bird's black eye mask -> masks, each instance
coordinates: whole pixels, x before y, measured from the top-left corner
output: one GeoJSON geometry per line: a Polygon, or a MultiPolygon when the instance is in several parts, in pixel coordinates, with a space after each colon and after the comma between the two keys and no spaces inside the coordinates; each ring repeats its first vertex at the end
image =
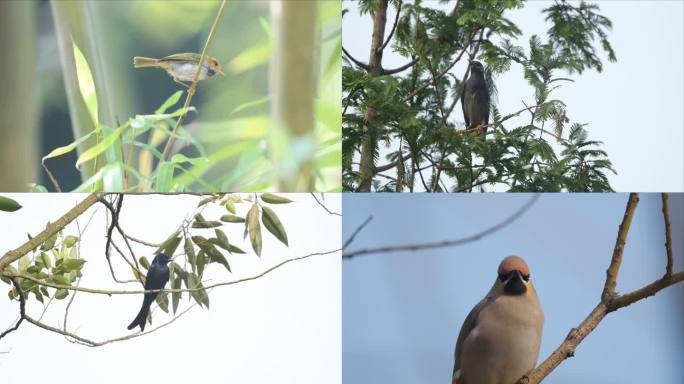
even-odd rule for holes
{"type": "Polygon", "coordinates": [[[504,291],[509,294],[513,295],[517,295],[524,294],[527,290],[527,288],[520,279],[521,276],[523,281],[529,281],[529,274],[523,275],[518,270],[513,270],[508,273],[499,275],[499,279],[503,284],[505,281],[504,291]]]}
{"type": "MultiPolygon", "coordinates": [[[[503,282],[509,279],[516,270],[513,270],[506,274],[499,274],[498,277],[501,282],[503,282]]],[[[529,281],[530,276],[529,274],[525,275],[521,275],[524,281],[529,281]]]]}

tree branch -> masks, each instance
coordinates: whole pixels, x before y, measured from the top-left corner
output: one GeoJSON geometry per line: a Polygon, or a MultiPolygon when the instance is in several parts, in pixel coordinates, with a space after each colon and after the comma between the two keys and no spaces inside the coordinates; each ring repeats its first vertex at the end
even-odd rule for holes
{"type": "Polygon", "coordinates": [[[662,209],[665,227],[666,241],[665,245],[666,247],[667,260],[666,271],[666,275],[672,275],[673,271],[673,258],[672,249],[671,226],[669,212],[669,193],[662,193],[662,209]]]}
{"type": "Polygon", "coordinates": [[[342,250],[346,249],[353,241],[358,233],[372,220],[373,216],[371,214],[352,234],[344,244],[342,248],[342,250]]]}
{"type": "Polygon", "coordinates": [[[381,72],[382,75],[390,75],[398,73],[403,71],[411,67],[416,64],[419,60],[418,56],[405,65],[392,69],[382,69],[381,72]]]}
{"type": "Polygon", "coordinates": [[[319,205],[329,214],[332,215],[341,216],[343,215],[337,212],[334,212],[330,210],[316,197],[314,192],[310,192],[311,195],[318,204],[319,205]]]}
{"type": "Polygon", "coordinates": [[[620,225],[613,254],[610,265],[606,272],[606,280],[601,298],[603,302],[608,302],[615,294],[615,290],[617,277],[621,263],[626,239],[632,220],[634,212],[639,200],[639,196],[635,193],[630,193],[627,205],[622,222],[620,225]]]}
{"type": "Polygon", "coordinates": [[[501,222],[485,230],[473,235],[459,239],[453,240],[446,240],[438,242],[414,244],[410,244],[395,246],[390,246],[366,249],[345,253],[342,256],[343,259],[350,259],[356,256],[380,253],[411,251],[448,247],[456,246],[475,241],[492,234],[500,230],[519,219],[539,198],[540,194],[534,194],[524,205],[508,218],[501,222]]]}
{"type": "Polygon", "coordinates": [[[396,14],[392,29],[391,30],[386,40],[380,49],[381,51],[384,50],[390,41],[396,29],[400,15],[402,5],[402,1],[400,0],[398,5],[396,14]]]}
{"type": "Polygon", "coordinates": [[[101,193],[93,193],[86,198],[54,222],[47,224],[45,229],[28,241],[17,248],[6,252],[0,259],[0,273],[2,273],[7,266],[32,250],[35,249],[74,220],[90,207],[98,201],[104,195],[101,193]]]}
{"type": "Polygon", "coordinates": [[[369,70],[369,68],[368,64],[362,62],[354,58],[343,46],[342,49],[343,53],[355,64],[359,67],[367,71],[369,70]]]}
{"type": "Polygon", "coordinates": [[[20,304],[20,316],[16,324],[0,334],[0,339],[1,339],[10,333],[17,330],[25,317],[25,302],[24,293],[21,287],[16,278],[10,278],[13,284],[17,291],[20,304]]]}
{"type": "MultiPolygon", "coordinates": [[[[661,290],[684,280],[684,270],[674,274],[668,272],[661,278],[648,285],[626,294],[615,295],[615,286],[626,238],[636,206],[639,199],[638,194],[632,193],[629,198],[623,219],[620,226],[610,265],[607,271],[607,276],[600,302],[585,319],[581,322],[577,328],[573,328],[558,348],[528,375],[518,380],[517,384],[535,384],[539,383],[567,358],[572,357],[577,346],[594,330],[607,314],[630,305],[647,297],[654,295],[661,290]]],[[[666,250],[668,254],[668,266],[671,262],[671,250],[668,245],[671,230],[669,220],[667,197],[663,197],[663,211],[665,218],[666,250]]]]}

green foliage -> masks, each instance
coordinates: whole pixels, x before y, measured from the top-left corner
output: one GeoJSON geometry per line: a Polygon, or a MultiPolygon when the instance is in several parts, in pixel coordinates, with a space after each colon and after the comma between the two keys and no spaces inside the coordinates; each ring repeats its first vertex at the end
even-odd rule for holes
{"type": "MultiPolygon", "coordinates": [[[[38,248],[23,256],[15,263],[6,267],[0,280],[11,285],[10,279],[4,275],[26,275],[38,280],[71,287],[82,275],[82,270],[87,261],[80,257],[79,247],[80,239],[72,235],[64,235],[61,231],[48,239],[38,248]]],[[[69,296],[69,290],[61,288],[60,289],[48,288],[28,279],[18,278],[19,284],[27,300],[32,293],[37,301],[45,304],[45,299],[53,298],[60,300],[69,296]]],[[[12,285],[7,295],[12,301],[18,297],[18,291],[12,285]]]]}
{"type": "MultiPolygon", "coordinates": [[[[208,196],[198,204],[198,209],[210,204],[224,207],[230,213],[217,220],[206,218],[201,212],[197,212],[180,234],[174,234],[161,244],[155,252],[162,252],[171,257],[175,255],[169,265],[170,271],[169,286],[173,289],[188,288],[192,292],[172,292],[169,305],[169,294],[160,294],[155,301],[163,311],[177,313],[179,303],[184,295],[193,300],[200,306],[209,308],[209,297],[202,282],[205,271],[214,263],[232,274],[230,261],[233,256],[246,253],[226,234],[227,230],[236,226],[244,226],[245,237],[249,236],[252,249],[259,257],[262,251],[262,225],[274,237],[289,247],[285,225],[275,212],[277,207],[294,201],[276,194],[248,195],[216,193],[208,196]],[[185,260],[181,261],[176,254],[180,247],[185,260]]],[[[80,257],[79,248],[80,238],[72,235],[65,235],[60,231],[28,254],[6,267],[0,279],[11,286],[7,296],[12,300],[17,299],[18,293],[8,276],[28,276],[39,281],[66,286],[73,286],[81,276],[86,260],[80,257]]],[[[26,278],[16,277],[27,300],[31,292],[40,303],[52,297],[61,301],[72,293],[67,289],[46,287],[26,278]]],[[[131,269],[134,277],[144,284],[150,262],[147,256],[140,256],[136,262],[139,267],[131,269]]]]}
{"type": "MultiPolygon", "coordinates": [[[[75,75],[78,87],[73,97],[85,106],[84,118],[88,123],[71,144],[60,146],[42,158],[42,164],[56,185],[63,180],[54,180],[50,172],[50,159],[66,155],[75,150],[79,151],[76,167],[81,170],[82,180],[74,191],[147,192],[224,191],[228,190],[259,191],[272,189],[278,167],[287,160],[297,165],[312,162],[315,190],[330,191],[339,190],[341,133],[340,106],[341,50],[340,3],[320,1],[316,23],[317,33],[317,69],[314,130],[306,146],[284,135],[277,137],[275,123],[271,120],[268,75],[268,66],[275,65],[273,31],[268,18],[256,17],[248,24],[251,38],[235,44],[226,44],[236,31],[225,22],[220,26],[210,52],[218,58],[225,59],[226,78],[207,80],[198,84],[198,95],[191,103],[203,102],[201,106],[182,109],[186,94],[181,90],[164,100],[159,98],[160,107],[151,115],[108,116],[102,112],[114,107],[119,111],[125,109],[107,102],[107,89],[94,87],[104,82],[102,69],[87,47],[79,47],[77,38],[62,54],[74,59],[76,66],[65,69],[75,75]],[[174,142],[170,157],[162,158],[162,150],[170,140],[174,142]],[[278,142],[279,152],[265,144],[271,141],[278,142]],[[171,133],[180,117],[183,122],[175,134],[171,133]]],[[[173,28],[159,27],[150,29],[145,17],[130,19],[128,6],[108,5],[107,11],[126,16],[126,21],[134,24],[154,48],[169,41],[168,35],[178,36],[177,41],[195,41],[190,34],[209,26],[217,5],[193,2],[171,11],[162,4],[140,4],[139,8],[156,13],[163,8],[163,19],[173,20],[173,28]]],[[[246,4],[237,6],[240,11],[259,12],[267,8],[246,4]]],[[[117,60],[131,52],[117,52],[117,60]]],[[[126,99],[135,99],[137,95],[125,95],[126,99]]],[[[114,74],[108,73],[107,79],[115,78],[114,74]]],[[[37,184],[33,189],[47,189],[37,184]]],[[[174,48],[165,46],[162,51],[174,48]]],[[[237,16],[226,14],[225,18],[237,16]]]]}
{"type": "MultiPolygon", "coordinates": [[[[524,46],[519,45],[522,30],[506,16],[524,6],[522,1],[504,0],[486,2],[466,0],[459,1],[450,13],[424,5],[421,1],[403,2],[391,49],[408,59],[419,58],[405,73],[386,72],[378,76],[346,59],[343,69],[343,142],[342,146],[343,190],[356,192],[361,185],[360,156],[365,139],[370,143],[373,169],[372,191],[465,191],[484,190],[491,187],[512,191],[613,191],[605,174],[615,172],[601,142],[588,139],[588,125],[572,122],[568,105],[552,96],[560,86],[576,80],[566,77],[590,69],[603,70],[596,50],[603,50],[611,62],[617,59],[606,37],[611,25],[594,4],[557,2],[542,11],[550,27],[545,36],[533,35],[524,46]],[[466,131],[459,121],[462,78],[454,74],[453,63],[465,49],[461,62],[470,57],[484,62],[492,100],[489,126],[485,136],[473,131],[466,131]],[[521,68],[524,77],[534,92],[534,100],[523,101],[519,111],[500,112],[496,104],[496,78],[515,66],[521,68]]],[[[367,1],[360,6],[360,14],[372,11],[375,1],[367,1]]]]}

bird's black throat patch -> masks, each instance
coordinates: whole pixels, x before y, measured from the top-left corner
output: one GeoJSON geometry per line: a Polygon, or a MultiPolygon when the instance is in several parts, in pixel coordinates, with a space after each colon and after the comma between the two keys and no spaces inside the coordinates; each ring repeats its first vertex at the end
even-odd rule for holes
{"type": "Polygon", "coordinates": [[[519,295],[524,294],[527,290],[526,286],[523,283],[521,274],[516,269],[508,274],[509,277],[504,288],[505,292],[512,295],[519,295]]]}

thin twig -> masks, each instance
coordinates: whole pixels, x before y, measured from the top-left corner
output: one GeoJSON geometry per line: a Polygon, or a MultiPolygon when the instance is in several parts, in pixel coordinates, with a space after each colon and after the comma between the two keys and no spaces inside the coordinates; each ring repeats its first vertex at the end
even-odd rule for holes
{"type": "Polygon", "coordinates": [[[355,64],[361,68],[367,71],[369,70],[369,65],[358,60],[353,57],[343,46],[342,49],[343,53],[355,64]]]}
{"type": "Polygon", "coordinates": [[[611,262],[606,272],[606,279],[601,297],[603,302],[608,302],[615,294],[616,281],[621,263],[627,236],[637,204],[639,200],[639,196],[635,193],[630,193],[628,201],[622,222],[619,227],[618,233],[611,262]]]}
{"type": "Polygon", "coordinates": [[[59,184],[54,176],[47,166],[44,162],[42,162],[42,166],[46,172],[52,183],[55,188],[55,191],[59,193],[62,192],[61,188],[59,184]]]}
{"type": "Polygon", "coordinates": [[[17,291],[20,304],[20,316],[18,320],[14,326],[8,329],[0,334],[0,339],[1,339],[11,332],[16,331],[26,316],[25,313],[25,302],[24,293],[21,287],[16,278],[12,277],[11,280],[17,291]]]}
{"type": "Polygon", "coordinates": [[[666,239],[666,244],[665,242],[667,258],[666,272],[666,276],[672,275],[673,271],[673,258],[672,247],[671,226],[669,212],[669,193],[662,193],[662,210],[664,219],[666,239]]]}
{"type": "Polygon", "coordinates": [[[194,95],[201,71],[207,55],[208,49],[214,37],[216,28],[223,14],[227,1],[228,0],[223,0],[221,4],[204,46],[196,72],[191,85],[188,90],[183,109],[184,108],[186,112],[180,115],[177,120],[174,128],[165,146],[161,159],[165,161],[168,157],[172,146],[174,142],[176,133],[181,124],[183,118],[187,113],[187,109],[189,108],[191,100],[194,95]]]}
{"type": "Polygon", "coordinates": [[[438,242],[402,245],[396,246],[389,246],[359,250],[347,253],[343,253],[342,258],[347,259],[357,256],[380,253],[412,251],[456,246],[475,241],[492,234],[502,229],[520,218],[539,198],[540,194],[534,194],[524,205],[508,218],[501,222],[487,229],[476,234],[459,239],[453,240],[446,240],[438,242]]]}
{"type": "Polygon", "coordinates": [[[310,192],[311,195],[314,199],[327,213],[331,215],[341,216],[343,215],[337,212],[334,212],[328,209],[315,195],[315,193],[311,192],[310,192]]]}
{"type": "Polygon", "coordinates": [[[342,250],[346,249],[353,241],[358,233],[372,220],[373,216],[371,214],[352,234],[344,244],[342,248],[342,250]]]}

